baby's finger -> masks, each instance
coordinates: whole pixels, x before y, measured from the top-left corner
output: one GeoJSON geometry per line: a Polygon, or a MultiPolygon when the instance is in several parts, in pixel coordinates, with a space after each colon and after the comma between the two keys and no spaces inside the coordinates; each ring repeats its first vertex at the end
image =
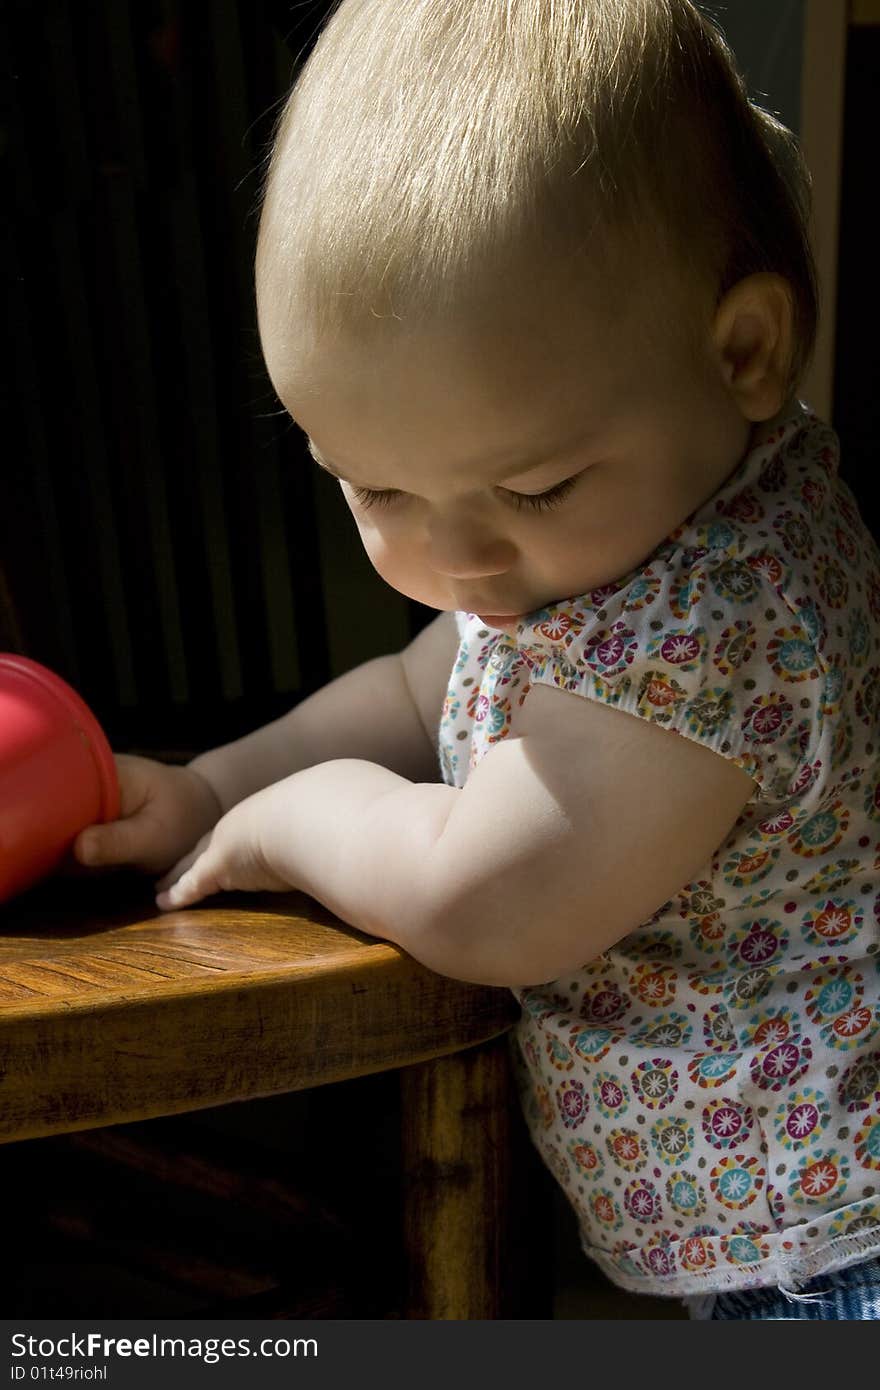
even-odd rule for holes
{"type": "Polygon", "coordinates": [[[135,861],[142,849],[144,832],[143,825],[127,820],[118,820],[105,824],[95,824],[79,834],[72,847],[73,857],[79,864],[90,868],[119,865],[135,861]]]}
{"type": "Polygon", "coordinates": [[[195,846],[188,854],[184,856],[156,882],[155,887],[157,891],[162,891],[169,887],[187,872],[196,861],[207,849],[211,839],[211,831],[199,840],[195,846]]]}
{"type": "Polygon", "coordinates": [[[161,910],[186,907],[218,891],[218,885],[215,873],[211,868],[206,856],[203,856],[167,890],[157,893],[156,904],[161,910]]]}

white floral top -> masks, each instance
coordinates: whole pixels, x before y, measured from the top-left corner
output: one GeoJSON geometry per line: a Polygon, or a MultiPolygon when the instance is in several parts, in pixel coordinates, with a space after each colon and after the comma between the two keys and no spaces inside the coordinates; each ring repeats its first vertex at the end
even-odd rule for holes
{"type": "Polygon", "coordinates": [[[617,583],[529,615],[506,631],[488,630],[475,615],[459,614],[460,647],[440,725],[440,756],[446,782],[459,786],[492,745],[516,732],[518,712],[536,682],[607,703],[695,740],[746,769],[759,786],[730,835],[698,876],[614,948],[551,983],[514,991],[523,1008],[513,1051],[527,1120],[535,1143],[576,1210],[585,1250],[615,1282],[630,1290],[677,1295],[798,1281],[880,1252],[880,898],[880,556],[837,469],[837,436],[799,403],[761,430],[734,476],[636,570],[617,583]]]}

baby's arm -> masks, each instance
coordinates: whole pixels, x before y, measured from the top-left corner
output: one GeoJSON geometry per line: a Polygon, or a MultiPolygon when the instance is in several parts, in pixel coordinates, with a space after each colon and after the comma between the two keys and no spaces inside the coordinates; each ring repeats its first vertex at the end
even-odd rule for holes
{"type": "Polygon", "coordinates": [[[673,732],[593,701],[544,686],[534,687],[524,708],[517,735],[498,744],[483,758],[461,790],[442,785],[415,785],[383,767],[353,759],[330,761],[297,774],[240,806],[216,828],[217,842],[204,846],[167,906],[182,906],[222,887],[301,887],[355,927],[396,942],[427,966],[455,978],[514,987],[549,980],[596,957],[645,920],[704,867],[730,830],[755,789],[751,778],[729,760],[673,732]],[[270,871],[262,882],[247,877],[255,864],[270,871]]]}
{"type": "Polygon", "coordinates": [[[306,768],[332,759],[355,758],[375,763],[415,782],[437,782],[440,776],[437,743],[440,714],[459,640],[453,613],[441,613],[403,651],[370,660],[329,683],[281,717],[238,740],[201,754],[187,765],[210,783],[224,812],[253,793],[306,768]]]}
{"type": "Polygon", "coordinates": [[[110,823],[92,825],[79,834],[72,851],[76,862],[102,870],[128,865],[153,874],[174,865],[236,804],[301,770],[328,759],[359,758],[386,767],[401,776],[427,784],[439,778],[437,735],[442,704],[457,647],[457,634],[453,614],[441,614],[403,652],[374,659],[330,683],[281,718],[236,741],[201,755],[184,768],[124,753],[115,756],[120,790],[120,816],[110,823]]]}

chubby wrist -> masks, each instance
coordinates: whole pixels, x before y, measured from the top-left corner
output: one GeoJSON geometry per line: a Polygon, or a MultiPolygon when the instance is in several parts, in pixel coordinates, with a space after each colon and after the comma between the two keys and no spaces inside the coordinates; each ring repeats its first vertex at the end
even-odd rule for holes
{"type": "Polygon", "coordinates": [[[187,779],[204,812],[205,818],[208,822],[208,828],[212,827],[224,814],[224,809],[219,793],[210,780],[201,770],[189,763],[178,768],[179,772],[187,779]]]}
{"type": "Polygon", "coordinates": [[[222,816],[232,808],[240,798],[229,795],[228,778],[223,776],[223,749],[215,749],[200,754],[181,769],[191,777],[197,779],[202,786],[208,789],[218,808],[218,816],[222,816]]]}

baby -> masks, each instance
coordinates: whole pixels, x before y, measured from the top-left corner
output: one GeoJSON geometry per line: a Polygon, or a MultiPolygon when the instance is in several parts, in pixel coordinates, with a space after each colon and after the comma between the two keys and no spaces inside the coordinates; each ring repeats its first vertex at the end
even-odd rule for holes
{"type": "Polygon", "coordinates": [[[878,1037],[880,557],[837,470],[837,439],[797,398],[814,337],[817,299],[806,231],[807,183],[792,136],[748,100],[719,33],[687,0],[342,0],[299,78],[282,117],[267,178],[255,272],[260,331],[271,380],[319,466],[337,478],[372,563],[392,587],[440,613],[406,649],[352,670],[268,726],[179,768],[119,755],[122,818],[82,833],[75,850],[83,864],[132,864],[160,874],[158,906],[186,907],[219,890],[305,890],[354,927],[396,943],[436,972],[512,988],[523,1008],[512,1054],[532,1138],[576,1211],[585,1252],[625,1290],[699,1298],[700,1312],[723,1319],[880,1316],[880,1052],[878,1037]]]}

